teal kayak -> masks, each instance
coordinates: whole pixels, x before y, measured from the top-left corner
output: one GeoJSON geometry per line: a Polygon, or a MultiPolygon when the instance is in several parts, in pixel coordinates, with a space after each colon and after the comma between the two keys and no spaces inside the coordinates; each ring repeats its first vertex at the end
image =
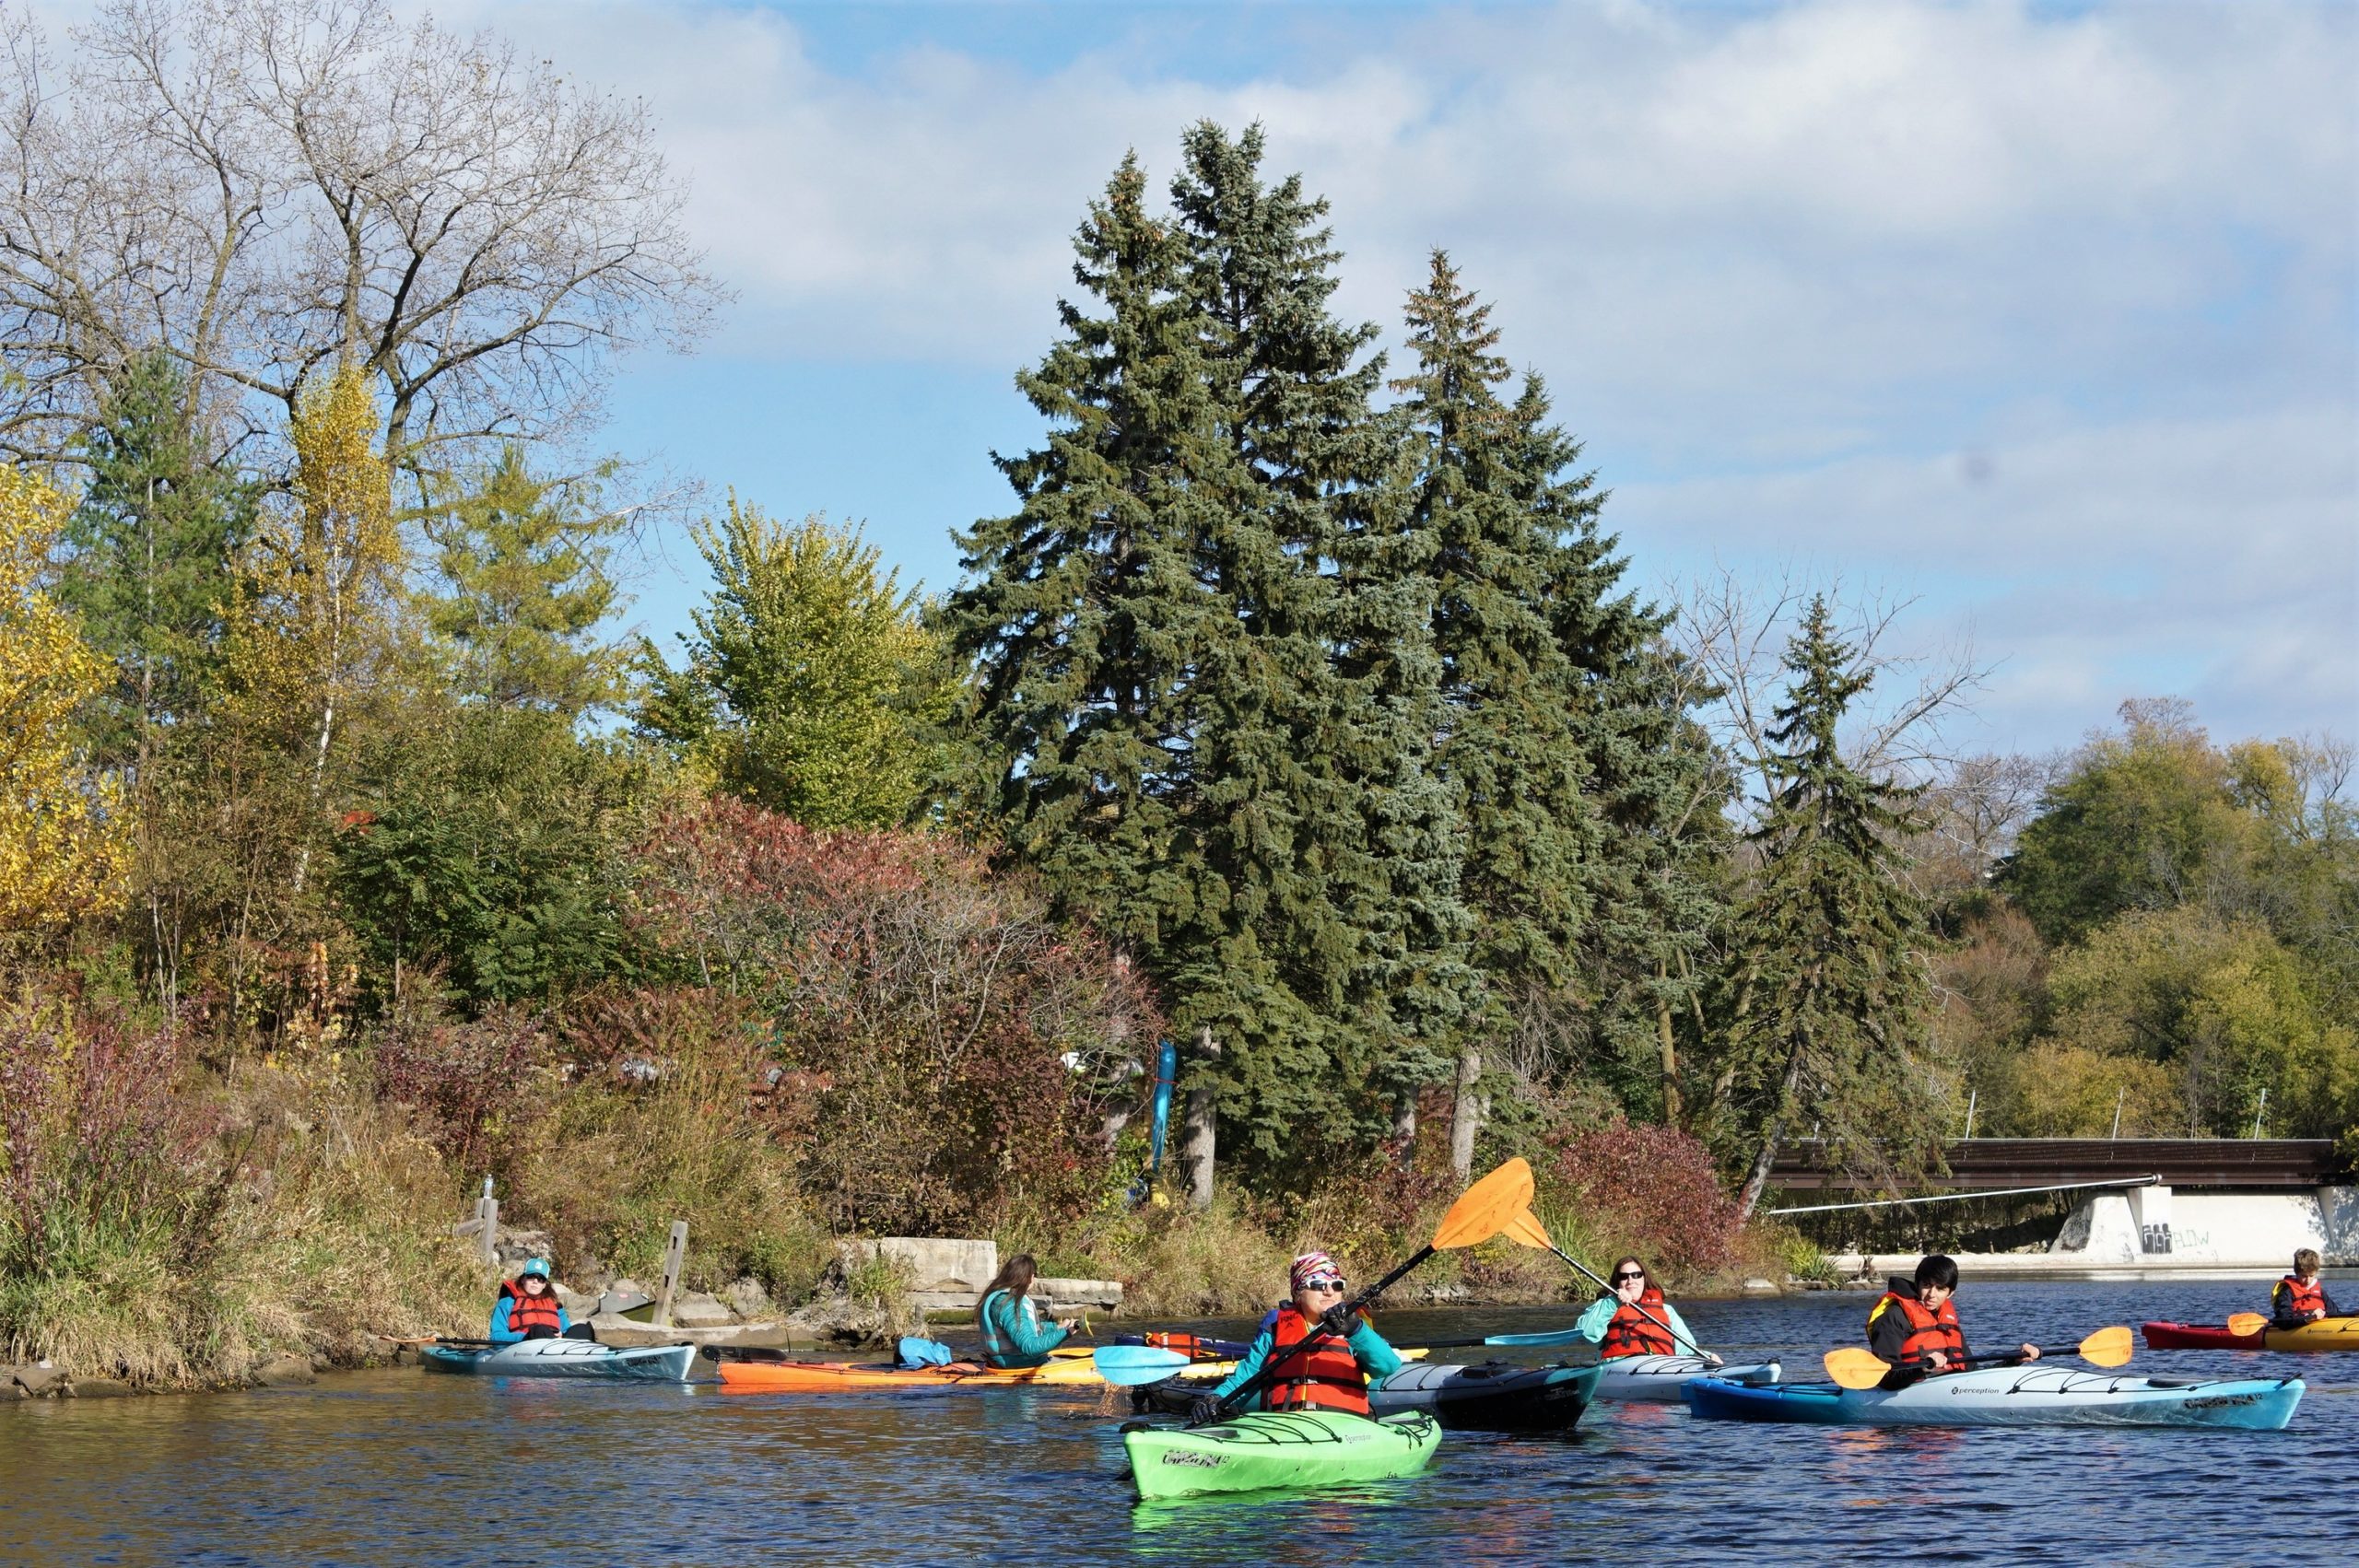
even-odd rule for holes
{"type": "Polygon", "coordinates": [[[1742,1384],[1717,1377],[1692,1378],[1684,1387],[1684,1398],[1696,1416],[1707,1419],[1823,1424],[1968,1426],[2133,1425],[2273,1430],[2286,1426],[2305,1389],[2300,1379],[2197,1379],[2154,1378],[2034,1365],[1995,1367],[1927,1377],[1902,1389],[1848,1390],[1831,1383],[1742,1384]]]}
{"type": "Polygon", "coordinates": [[[1378,1419],[1329,1410],[1248,1413],[1195,1428],[1144,1428],[1127,1433],[1124,1439],[1134,1483],[1141,1497],[1149,1500],[1203,1493],[1326,1486],[1397,1478],[1423,1469],[1441,1440],[1441,1427],[1429,1412],[1412,1410],[1378,1419]]]}
{"type": "Polygon", "coordinates": [[[693,1344],[619,1348],[584,1340],[556,1338],[527,1340],[488,1349],[464,1349],[444,1345],[428,1345],[420,1351],[421,1364],[430,1371],[487,1376],[581,1378],[687,1382],[697,1350],[693,1344]]]}

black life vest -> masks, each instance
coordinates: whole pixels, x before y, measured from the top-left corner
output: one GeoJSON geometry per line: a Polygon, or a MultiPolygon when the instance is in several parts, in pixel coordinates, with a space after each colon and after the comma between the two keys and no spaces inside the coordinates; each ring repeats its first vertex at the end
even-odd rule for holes
{"type": "Polygon", "coordinates": [[[1601,1341],[1600,1352],[1602,1360],[1645,1354],[1676,1354],[1679,1346],[1667,1328],[1658,1321],[1664,1316],[1664,1298],[1660,1289],[1649,1283],[1635,1304],[1619,1305],[1601,1341]],[[1651,1318],[1640,1311],[1653,1314],[1651,1318]]]}
{"type": "Polygon", "coordinates": [[[1939,1350],[1946,1355],[1948,1371],[1964,1370],[1967,1364],[1965,1340],[1952,1301],[1945,1300],[1938,1310],[1930,1308],[1914,1297],[1887,1291],[1869,1316],[1870,1326],[1884,1311],[1897,1306],[1911,1329],[1901,1348],[1901,1365],[1922,1371],[1929,1369],[1928,1354],[1939,1350]]]}
{"type": "Polygon", "coordinates": [[[1346,1340],[1330,1337],[1305,1352],[1285,1354],[1286,1348],[1300,1342],[1316,1326],[1289,1305],[1279,1309],[1272,1326],[1273,1346],[1268,1363],[1279,1369],[1265,1401],[1272,1410],[1313,1407],[1369,1414],[1366,1378],[1346,1340]]]}
{"type": "Polygon", "coordinates": [[[535,1327],[545,1326],[551,1336],[563,1332],[561,1311],[553,1285],[535,1298],[524,1291],[520,1281],[511,1281],[502,1284],[501,1294],[511,1303],[508,1321],[511,1333],[527,1337],[535,1327]]]}

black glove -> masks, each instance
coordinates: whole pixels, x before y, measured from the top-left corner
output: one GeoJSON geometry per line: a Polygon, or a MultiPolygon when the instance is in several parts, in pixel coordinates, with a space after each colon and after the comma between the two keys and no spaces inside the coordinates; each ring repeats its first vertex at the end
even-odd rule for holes
{"type": "Polygon", "coordinates": [[[1220,1412],[1220,1400],[1213,1395],[1203,1394],[1196,1397],[1191,1402],[1189,1409],[1190,1422],[1201,1424],[1216,1419],[1220,1412]]]}
{"type": "Polygon", "coordinates": [[[536,1324],[527,1330],[523,1337],[527,1340],[540,1340],[558,1337],[558,1330],[546,1324],[536,1324]]]}
{"type": "Polygon", "coordinates": [[[1340,1303],[1322,1313],[1320,1323],[1330,1332],[1339,1337],[1347,1338],[1353,1329],[1356,1315],[1347,1305],[1340,1303]]]}

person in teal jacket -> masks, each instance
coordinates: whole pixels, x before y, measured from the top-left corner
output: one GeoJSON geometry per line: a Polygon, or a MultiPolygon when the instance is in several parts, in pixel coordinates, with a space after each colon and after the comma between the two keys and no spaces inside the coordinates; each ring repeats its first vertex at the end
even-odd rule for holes
{"type": "Polygon", "coordinates": [[[1602,1360],[1644,1354],[1699,1354],[1713,1365],[1720,1364],[1719,1357],[1702,1350],[1678,1313],[1649,1281],[1642,1262],[1626,1255],[1616,1261],[1609,1276],[1610,1292],[1592,1304],[1576,1323],[1576,1332],[1600,1346],[1602,1360]]]}
{"type": "Polygon", "coordinates": [[[572,1337],[573,1327],[567,1313],[557,1300],[547,1260],[536,1258],[526,1260],[515,1280],[502,1283],[491,1315],[488,1338],[495,1346],[511,1344],[533,1338],[572,1337]]]}
{"type": "Polygon", "coordinates": [[[1065,1319],[1043,1327],[1028,1291],[1036,1277],[1037,1262],[1029,1254],[1018,1254],[1007,1261],[983,1292],[977,1305],[977,1321],[983,1340],[982,1363],[1004,1370],[1045,1365],[1051,1352],[1080,1327],[1077,1319],[1065,1319]]]}
{"type": "Polygon", "coordinates": [[[1344,1305],[1346,1281],[1328,1254],[1315,1251],[1295,1258],[1290,1270],[1291,1300],[1266,1321],[1232,1374],[1209,1394],[1198,1397],[1191,1410],[1191,1420],[1210,1420],[1230,1395],[1250,1385],[1277,1355],[1279,1375],[1260,1395],[1254,1407],[1275,1410],[1314,1408],[1368,1414],[1367,1386],[1401,1369],[1402,1360],[1365,1318],[1349,1314],[1344,1305]],[[1321,1328],[1329,1334],[1307,1350],[1280,1354],[1281,1348],[1297,1346],[1321,1328]]]}

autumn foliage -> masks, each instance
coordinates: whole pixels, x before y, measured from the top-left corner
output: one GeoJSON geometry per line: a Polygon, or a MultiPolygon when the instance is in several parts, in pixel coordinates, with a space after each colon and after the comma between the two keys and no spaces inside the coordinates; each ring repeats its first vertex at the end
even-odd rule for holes
{"type": "Polygon", "coordinates": [[[1567,1197],[1592,1233],[1622,1237],[1647,1255],[1647,1263],[1673,1276],[1692,1278],[1730,1266],[1740,1224],[1736,1206],[1720,1183],[1708,1149],[1691,1133],[1668,1126],[1618,1120],[1562,1143],[1540,1173],[1543,1189],[1567,1197]]]}

